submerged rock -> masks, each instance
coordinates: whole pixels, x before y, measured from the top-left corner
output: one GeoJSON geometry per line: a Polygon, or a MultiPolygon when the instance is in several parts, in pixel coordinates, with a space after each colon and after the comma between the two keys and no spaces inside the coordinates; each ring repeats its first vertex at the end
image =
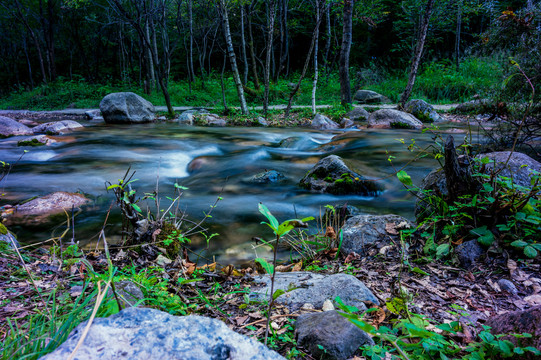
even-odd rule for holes
{"type": "Polygon", "coordinates": [[[342,159],[339,156],[331,155],[320,160],[301,180],[299,184],[302,187],[309,190],[323,193],[340,194],[354,194],[374,196],[378,194],[382,189],[376,182],[365,179],[362,176],[348,168],[342,159]]]}
{"type": "Polygon", "coordinates": [[[77,209],[91,201],[83,195],[76,193],[60,192],[56,192],[45,196],[39,197],[14,207],[9,212],[5,212],[1,215],[6,218],[6,224],[40,225],[49,221],[52,221],[55,215],[65,216],[64,210],[70,213],[72,208],[77,209]]]}
{"type": "Polygon", "coordinates": [[[414,99],[409,101],[405,106],[404,110],[411,114],[424,123],[441,122],[445,120],[436,112],[432,106],[423,100],[418,99],[414,99]]]}
{"type": "Polygon", "coordinates": [[[69,132],[75,130],[83,129],[84,127],[76,121],[68,120],[61,120],[63,121],[50,122],[38,125],[32,129],[35,134],[46,134],[53,135],[64,134],[69,132]]]}
{"type": "Polygon", "coordinates": [[[371,104],[386,103],[390,103],[390,100],[386,97],[376,92],[369,90],[359,90],[355,93],[354,97],[354,101],[355,100],[362,104],[371,104]]]}
{"type": "Polygon", "coordinates": [[[31,135],[32,131],[29,127],[17,121],[10,118],[4,116],[0,116],[0,137],[5,137],[25,135],[31,135]]]}
{"type": "MultiPolygon", "coordinates": [[[[338,274],[326,275],[302,271],[300,272],[277,272],[274,287],[274,291],[280,289],[287,292],[277,297],[275,301],[286,306],[292,311],[298,311],[305,303],[311,303],[316,309],[321,309],[325,301],[329,300],[334,302],[337,296],[348,306],[353,306],[361,310],[367,310],[364,301],[370,301],[376,304],[380,304],[378,300],[368,288],[359,280],[352,275],[342,274],[338,274]]],[[[266,299],[269,295],[271,284],[271,280],[270,275],[264,275],[254,278],[256,285],[252,290],[251,298],[266,299]]]]}
{"type": "Polygon", "coordinates": [[[312,356],[316,358],[344,360],[350,358],[360,346],[367,345],[376,345],[369,335],[336,311],[333,310],[320,313],[313,313],[303,314],[297,318],[295,333],[297,340],[297,345],[302,346],[308,350],[312,356]]]}
{"type": "Polygon", "coordinates": [[[51,145],[57,142],[57,141],[50,137],[46,135],[38,135],[19,140],[17,144],[19,146],[36,146],[51,145]]]}
{"type": "Polygon", "coordinates": [[[348,254],[354,252],[362,256],[365,255],[369,247],[375,247],[380,248],[386,245],[391,241],[398,243],[400,242],[399,230],[410,228],[414,225],[408,220],[400,216],[399,215],[360,215],[349,218],[342,227],[343,238],[342,243],[341,250],[344,254],[348,254]]]}
{"type": "Polygon", "coordinates": [[[265,171],[257,174],[253,176],[250,180],[250,182],[255,183],[265,184],[274,183],[278,183],[285,180],[285,176],[281,173],[275,170],[267,170],[265,171]]]}
{"type": "MultiPolygon", "coordinates": [[[[147,308],[135,308],[131,307],[107,318],[95,318],[83,343],[76,353],[76,359],[121,359],[140,360],[159,359],[182,360],[224,360],[228,359],[275,360],[284,358],[252,338],[236,333],[228,328],[224,323],[218,320],[200,316],[174,316],[158,310],[147,308]]],[[[70,334],[67,340],[54,351],[40,359],[47,360],[66,359],[74,350],[83,333],[87,322],[76,327],[70,334]]]]}
{"type": "Polygon", "coordinates": [[[392,128],[415,129],[420,129],[424,126],[420,121],[410,114],[398,110],[392,109],[383,109],[375,111],[371,114],[368,120],[368,124],[370,127],[383,128],[392,128]]]}
{"type": "Polygon", "coordinates": [[[100,110],[106,123],[128,124],[133,123],[144,123],[154,121],[154,116],[155,110],[153,104],[136,94],[131,92],[121,92],[119,93],[112,93],[104,97],[100,103],[100,110]]]}
{"type": "Polygon", "coordinates": [[[321,114],[316,114],[311,123],[310,127],[318,130],[322,130],[335,129],[339,128],[339,125],[327,117],[321,114]]]}

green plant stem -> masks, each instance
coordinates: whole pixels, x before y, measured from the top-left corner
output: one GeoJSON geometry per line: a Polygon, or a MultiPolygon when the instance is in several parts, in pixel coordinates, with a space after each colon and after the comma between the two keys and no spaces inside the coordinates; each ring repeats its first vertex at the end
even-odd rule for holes
{"type": "Polygon", "coordinates": [[[276,271],[275,270],[276,265],[277,253],[278,244],[280,237],[279,235],[276,235],[276,242],[273,249],[273,270],[271,276],[271,283],[270,298],[268,308],[267,319],[265,333],[265,337],[264,344],[267,345],[270,324],[271,312],[274,300],[274,287],[276,271]]]}

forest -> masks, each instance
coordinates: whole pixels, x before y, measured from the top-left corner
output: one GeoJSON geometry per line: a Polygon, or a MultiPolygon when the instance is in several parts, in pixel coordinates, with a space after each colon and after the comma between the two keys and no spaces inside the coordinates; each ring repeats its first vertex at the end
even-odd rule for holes
{"type": "Polygon", "coordinates": [[[541,0],[0,0],[0,230],[0,359],[227,359],[440,360],[541,359],[541,0]]]}

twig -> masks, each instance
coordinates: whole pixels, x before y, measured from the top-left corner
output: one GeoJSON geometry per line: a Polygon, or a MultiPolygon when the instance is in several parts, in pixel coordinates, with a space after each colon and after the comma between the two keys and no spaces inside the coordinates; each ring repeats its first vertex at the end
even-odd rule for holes
{"type": "MultiPolygon", "coordinates": [[[[284,314],[282,315],[276,315],[271,317],[272,320],[279,318],[286,317],[297,317],[301,315],[302,314],[284,314]]],[[[248,326],[254,325],[265,321],[268,319],[259,319],[259,320],[249,323],[239,328],[242,329],[248,326]]],[[[314,312],[318,312],[320,311],[316,311],[314,312]]]]}

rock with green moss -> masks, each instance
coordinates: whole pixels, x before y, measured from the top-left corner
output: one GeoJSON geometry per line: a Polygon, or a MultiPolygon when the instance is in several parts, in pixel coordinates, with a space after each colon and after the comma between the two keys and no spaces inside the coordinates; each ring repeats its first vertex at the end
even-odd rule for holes
{"type": "Polygon", "coordinates": [[[38,146],[51,145],[57,142],[57,141],[50,137],[46,135],[38,135],[36,136],[30,137],[22,139],[23,140],[18,141],[18,146],[30,146],[34,147],[38,146]]]}
{"type": "Polygon", "coordinates": [[[410,114],[405,112],[393,109],[382,109],[374,112],[369,116],[368,123],[369,127],[386,129],[391,128],[419,129],[421,129],[423,126],[422,122],[410,114]]]}
{"type": "Polygon", "coordinates": [[[323,193],[329,193],[338,195],[347,194],[354,194],[368,196],[375,196],[384,189],[374,181],[366,179],[356,172],[350,169],[339,156],[331,155],[320,160],[301,180],[299,184],[301,187],[311,191],[323,193]]]}
{"type": "Polygon", "coordinates": [[[445,121],[434,109],[431,105],[424,101],[419,99],[415,99],[409,101],[404,108],[405,111],[411,114],[424,123],[440,122],[445,121]]]}
{"type": "Polygon", "coordinates": [[[0,137],[5,137],[27,135],[31,135],[32,131],[29,127],[17,121],[10,118],[4,116],[0,116],[0,137]]]}
{"type": "Polygon", "coordinates": [[[9,231],[4,224],[0,223],[0,243],[3,243],[12,248],[16,247],[20,247],[20,245],[17,240],[15,236],[11,233],[9,231]]]}

